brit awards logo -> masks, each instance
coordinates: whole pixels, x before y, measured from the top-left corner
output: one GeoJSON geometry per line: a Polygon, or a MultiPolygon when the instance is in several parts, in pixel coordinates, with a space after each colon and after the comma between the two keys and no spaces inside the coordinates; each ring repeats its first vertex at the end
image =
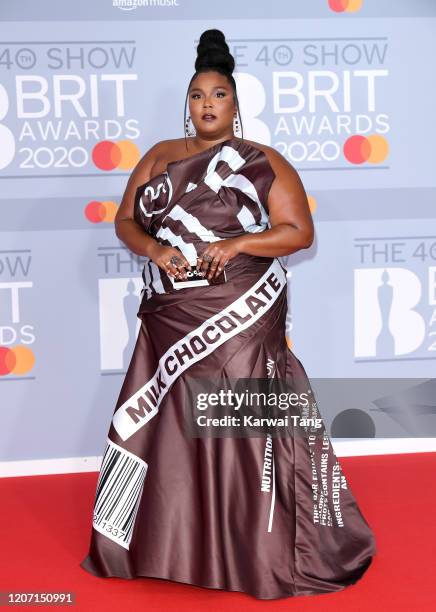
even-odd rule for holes
{"type": "MultiPolygon", "coordinates": [[[[387,36],[363,36],[359,33],[354,36],[348,35],[318,37],[277,37],[273,39],[252,38],[245,40],[243,48],[236,44],[234,50],[242,64],[248,67],[247,73],[240,71],[237,76],[238,95],[243,113],[244,129],[251,134],[252,139],[269,144],[279,151],[288,161],[301,170],[389,170],[390,95],[394,89],[390,81],[389,52],[389,41],[387,36]]],[[[335,3],[337,10],[350,11],[357,3],[335,3]]]]}
{"type": "Polygon", "coordinates": [[[354,310],[355,332],[354,352],[357,361],[436,359],[436,267],[435,260],[436,238],[429,236],[408,236],[403,234],[396,237],[370,238],[355,238],[355,251],[359,266],[354,271],[354,310]]]}
{"type": "Polygon", "coordinates": [[[138,85],[138,75],[136,71],[136,47],[134,41],[94,41],[91,37],[88,41],[47,43],[27,43],[2,46],[3,64],[9,68],[0,86],[0,170],[7,169],[11,173],[53,177],[53,173],[62,176],[89,176],[89,171],[126,173],[131,170],[140,159],[140,151],[136,143],[141,134],[139,122],[130,107],[129,101],[135,98],[135,90],[138,85]]]}

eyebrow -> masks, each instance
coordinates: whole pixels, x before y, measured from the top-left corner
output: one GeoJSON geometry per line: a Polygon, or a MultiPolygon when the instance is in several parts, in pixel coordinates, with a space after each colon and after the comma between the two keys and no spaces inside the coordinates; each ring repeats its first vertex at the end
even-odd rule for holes
{"type": "MultiPolygon", "coordinates": [[[[203,92],[203,90],[201,88],[195,87],[189,90],[191,94],[193,91],[198,91],[203,92]]],[[[223,89],[228,90],[228,87],[224,86],[217,86],[213,87],[213,90],[219,89],[223,89]]]]}

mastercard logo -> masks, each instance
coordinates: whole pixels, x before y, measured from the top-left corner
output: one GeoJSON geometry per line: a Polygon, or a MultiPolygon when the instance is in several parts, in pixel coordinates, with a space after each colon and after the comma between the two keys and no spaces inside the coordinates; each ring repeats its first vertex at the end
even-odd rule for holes
{"type": "Polygon", "coordinates": [[[363,0],[328,0],[328,4],[331,10],[335,12],[355,12],[361,9],[363,0]]]}
{"type": "Polygon", "coordinates": [[[361,164],[365,162],[376,164],[380,163],[385,160],[389,152],[389,148],[388,143],[384,137],[377,134],[366,137],[361,135],[356,135],[352,136],[345,141],[343,148],[344,157],[351,163],[356,164],[361,164]]]}
{"type": "Polygon", "coordinates": [[[307,195],[307,198],[309,206],[310,211],[312,215],[313,215],[316,210],[317,206],[317,202],[315,197],[311,195],[307,195]]]}
{"type": "Polygon", "coordinates": [[[134,167],[140,159],[140,152],[136,144],[128,140],[117,141],[115,142],[106,140],[98,143],[92,148],[92,159],[95,166],[101,170],[107,171],[111,171],[115,169],[128,170],[134,167]]]}
{"type": "Polygon", "coordinates": [[[0,376],[3,376],[11,374],[18,375],[27,373],[34,367],[35,361],[35,357],[33,352],[30,348],[20,345],[13,347],[0,347],[0,376]]]}
{"type": "Polygon", "coordinates": [[[118,207],[116,203],[112,201],[91,201],[86,205],[84,213],[87,220],[93,223],[97,223],[106,222],[113,223],[118,207]]]}

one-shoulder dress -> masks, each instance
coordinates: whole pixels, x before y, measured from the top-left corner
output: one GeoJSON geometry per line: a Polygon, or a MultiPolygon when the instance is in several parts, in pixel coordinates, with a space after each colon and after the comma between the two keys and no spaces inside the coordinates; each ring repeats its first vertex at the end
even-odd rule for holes
{"type": "MultiPolygon", "coordinates": [[[[285,334],[287,309],[286,270],[280,258],[237,254],[225,267],[225,282],[176,287],[166,273],[147,257],[142,272],[143,284],[137,316],[141,322],[133,353],[119,394],[108,433],[95,494],[89,553],[80,566],[94,576],[127,578],[154,577],[216,589],[244,592],[262,600],[338,591],[360,580],[376,553],[375,538],[350,489],[323,423],[315,429],[306,409],[301,408],[301,422],[313,427],[301,427],[294,418],[285,435],[263,430],[256,435],[191,435],[187,429],[186,404],[191,380],[284,380],[292,387],[312,391],[304,367],[288,346],[285,334]]],[[[165,171],[137,188],[133,217],[142,228],[162,244],[177,247],[194,266],[197,256],[211,243],[250,232],[261,232],[270,228],[267,199],[275,174],[265,153],[257,147],[233,137],[192,156],[169,163],[165,171]]]]}

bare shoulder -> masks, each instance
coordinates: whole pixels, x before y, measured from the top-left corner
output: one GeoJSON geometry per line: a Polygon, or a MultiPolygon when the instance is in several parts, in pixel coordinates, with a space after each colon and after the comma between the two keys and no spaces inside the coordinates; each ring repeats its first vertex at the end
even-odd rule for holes
{"type": "Polygon", "coordinates": [[[161,165],[164,169],[166,165],[165,161],[174,146],[174,140],[163,140],[155,143],[143,154],[133,169],[129,178],[129,184],[138,186],[143,184],[158,174],[161,165]]]}
{"type": "Polygon", "coordinates": [[[150,177],[150,172],[153,166],[160,157],[162,153],[166,146],[166,141],[158,141],[149,148],[142,156],[136,165],[132,174],[132,176],[134,175],[138,178],[143,178],[146,182],[150,177]]]}
{"type": "Polygon", "coordinates": [[[170,139],[163,141],[162,148],[162,155],[165,163],[169,163],[175,160],[178,160],[186,158],[193,154],[200,152],[193,144],[190,144],[194,137],[179,137],[181,138],[170,139]]]}

